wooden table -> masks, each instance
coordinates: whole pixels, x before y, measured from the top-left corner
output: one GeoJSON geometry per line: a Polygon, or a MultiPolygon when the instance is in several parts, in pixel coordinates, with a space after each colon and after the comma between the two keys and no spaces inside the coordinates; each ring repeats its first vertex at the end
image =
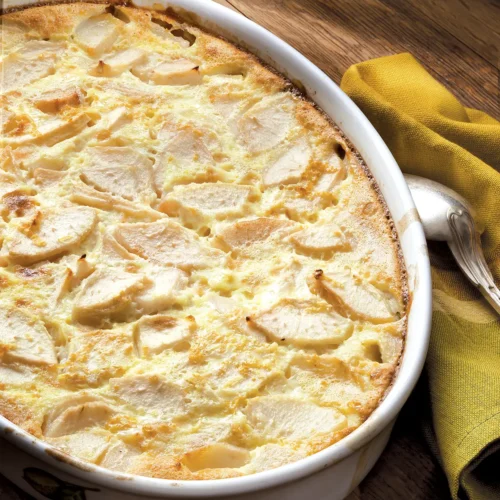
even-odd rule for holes
{"type": "Polygon", "coordinates": [[[338,84],[344,72],[353,64],[369,59],[404,52],[411,52],[426,68],[432,75],[456,95],[465,105],[483,110],[496,118],[500,118],[499,88],[500,13],[500,0],[214,0],[235,10],[268,29],[298,50],[328,74],[338,84]]]}
{"type": "MultiPolygon", "coordinates": [[[[455,94],[465,105],[483,110],[496,118],[500,118],[499,74],[500,22],[500,0],[216,0],[264,26],[296,48],[328,74],[338,84],[342,75],[350,65],[368,59],[408,51],[415,55],[431,74],[455,94]]],[[[400,416],[388,447],[375,467],[357,490],[350,495],[349,500],[429,500],[450,498],[445,477],[426,444],[420,426],[420,413],[428,410],[425,394],[425,384],[423,380],[400,416]]],[[[0,478],[0,499],[5,500],[28,500],[27,496],[12,488],[4,478],[0,478]]]]}

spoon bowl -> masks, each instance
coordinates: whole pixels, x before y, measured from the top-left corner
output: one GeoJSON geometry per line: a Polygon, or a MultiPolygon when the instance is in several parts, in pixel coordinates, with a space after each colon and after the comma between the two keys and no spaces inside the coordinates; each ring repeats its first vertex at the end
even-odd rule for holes
{"type": "Polygon", "coordinates": [[[424,226],[424,231],[427,239],[434,241],[452,241],[454,237],[448,221],[448,215],[450,211],[459,209],[470,214],[474,220],[475,212],[469,203],[461,196],[451,189],[437,182],[414,175],[405,174],[404,177],[409,187],[421,220],[424,226]]]}
{"type": "Polygon", "coordinates": [[[409,187],[422,223],[426,238],[430,240],[447,242],[459,266],[467,277],[481,292],[493,308],[500,314],[500,291],[495,284],[482,252],[480,236],[474,221],[475,213],[473,209],[465,199],[453,190],[437,182],[417,176],[405,174],[405,179],[409,187]]]}

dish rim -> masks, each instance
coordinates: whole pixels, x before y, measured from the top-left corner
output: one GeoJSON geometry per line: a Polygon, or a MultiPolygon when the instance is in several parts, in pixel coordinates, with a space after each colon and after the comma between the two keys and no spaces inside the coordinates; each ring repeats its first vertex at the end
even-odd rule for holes
{"type": "MultiPolygon", "coordinates": [[[[327,448],[298,461],[272,469],[240,477],[206,480],[177,480],[153,478],[117,472],[69,456],[23,430],[0,415],[0,430],[5,438],[23,450],[55,467],[84,481],[128,493],[140,493],[152,496],[209,498],[254,492],[297,481],[334,465],[368,444],[394,420],[409,396],[422,370],[429,342],[432,300],[430,266],[424,233],[420,220],[415,216],[404,228],[398,223],[409,214],[416,214],[416,209],[403,176],[394,158],[378,133],[358,107],[326,74],[299,52],[271,32],[240,14],[220,4],[205,0],[169,0],[161,4],[188,13],[201,20],[200,24],[218,27],[223,36],[253,53],[293,81],[297,71],[307,73],[307,81],[301,80],[310,99],[320,107],[326,115],[331,116],[316,99],[318,93],[330,95],[349,117],[349,122],[355,124],[367,138],[363,149],[357,144],[362,139],[352,140],[342,122],[331,117],[360,153],[382,193],[395,224],[408,273],[410,294],[409,318],[404,350],[399,369],[385,397],[364,423],[347,436],[327,448]],[[383,164],[388,173],[374,173],[370,161],[366,156],[375,156],[372,160],[383,164]],[[406,214],[398,218],[394,216],[395,209],[406,214]],[[414,268],[409,270],[408,259],[415,261],[414,268]],[[395,190],[398,194],[390,196],[386,194],[395,190]],[[364,155],[359,149],[367,150],[364,155]]],[[[14,7],[28,8],[33,6],[68,2],[33,2],[29,0],[6,0],[4,10],[14,7]]],[[[132,5],[151,8],[159,0],[136,0],[132,5]]]]}

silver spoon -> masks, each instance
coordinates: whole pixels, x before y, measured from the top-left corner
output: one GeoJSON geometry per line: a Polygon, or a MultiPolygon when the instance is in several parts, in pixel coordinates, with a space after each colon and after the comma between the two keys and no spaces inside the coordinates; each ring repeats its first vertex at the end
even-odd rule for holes
{"type": "Polygon", "coordinates": [[[495,284],[486,262],[482,251],[480,237],[474,222],[474,210],[464,198],[454,191],[439,183],[417,176],[404,174],[405,179],[409,187],[424,228],[425,235],[428,240],[441,241],[447,242],[458,264],[466,276],[480,291],[492,307],[500,314],[500,291],[495,284]]]}

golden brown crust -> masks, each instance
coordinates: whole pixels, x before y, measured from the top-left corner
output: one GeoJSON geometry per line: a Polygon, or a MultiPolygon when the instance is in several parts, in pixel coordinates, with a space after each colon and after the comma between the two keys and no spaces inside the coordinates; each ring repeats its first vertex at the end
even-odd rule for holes
{"type": "Polygon", "coordinates": [[[0,414],[15,424],[21,427],[28,432],[36,437],[42,438],[41,422],[30,409],[29,405],[21,403],[13,398],[5,395],[0,390],[0,414]]]}
{"type": "Polygon", "coordinates": [[[133,474],[160,479],[181,480],[197,480],[220,479],[240,476],[243,474],[231,469],[207,469],[195,472],[190,471],[181,461],[161,453],[155,454],[143,454],[140,459],[130,471],[133,474]]]}
{"type": "Polygon", "coordinates": [[[62,5],[48,5],[26,8],[5,14],[1,17],[15,23],[18,22],[25,26],[43,38],[49,38],[55,33],[61,32],[66,33],[72,30],[76,19],[83,19],[101,13],[105,11],[105,4],[101,5],[89,3],[70,3],[62,5]]]}

